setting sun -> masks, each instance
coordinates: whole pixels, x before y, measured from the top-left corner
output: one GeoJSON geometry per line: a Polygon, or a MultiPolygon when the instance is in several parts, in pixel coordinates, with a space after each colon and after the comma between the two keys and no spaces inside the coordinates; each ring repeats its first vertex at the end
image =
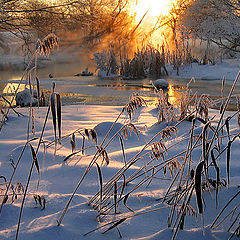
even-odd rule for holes
{"type": "Polygon", "coordinates": [[[167,15],[169,10],[171,9],[171,6],[173,2],[173,0],[138,0],[137,2],[136,0],[136,4],[133,8],[133,11],[136,15],[136,19],[137,21],[141,19],[148,10],[148,16],[155,17],[159,16],[160,15],[167,15]]]}

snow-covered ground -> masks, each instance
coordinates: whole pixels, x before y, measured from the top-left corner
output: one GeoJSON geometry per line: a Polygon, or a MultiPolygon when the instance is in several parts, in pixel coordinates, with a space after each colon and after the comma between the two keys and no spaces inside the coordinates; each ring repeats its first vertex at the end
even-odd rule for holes
{"type": "Polygon", "coordinates": [[[234,80],[240,68],[240,59],[225,59],[221,61],[219,61],[214,65],[200,65],[197,63],[193,63],[185,66],[181,66],[179,72],[179,76],[176,75],[176,71],[171,68],[169,69],[170,71],[170,77],[177,78],[186,78],[191,79],[193,76],[195,79],[210,80],[217,80],[222,79],[224,75],[227,81],[228,80],[234,80]]]}
{"type": "MultiPolygon", "coordinates": [[[[44,157],[44,148],[40,147],[37,158],[40,166],[40,181],[39,190],[35,192],[38,176],[37,171],[33,171],[28,194],[24,207],[19,239],[26,240],[56,239],[60,240],[71,239],[119,239],[119,234],[115,228],[106,233],[102,234],[109,226],[84,236],[84,234],[108,222],[132,215],[140,215],[128,219],[118,227],[124,239],[160,239],[169,240],[173,235],[173,231],[167,228],[167,220],[171,205],[156,200],[163,197],[170,183],[169,180],[153,179],[150,185],[144,184],[139,188],[132,192],[127,201],[127,206],[136,212],[131,212],[121,203],[118,207],[118,214],[111,214],[98,221],[97,213],[92,207],[87,205],[88,201],[99,189],[98,173],[95,164],[77,192],[63,221],[61,226],[57,226],[57,222],[71,194],[92,158],[95,151],[94,143],[86,141],[86,150],[84,155],[80,154],[74,156],[64,162],[64,158],[70,154],[72,150],[71,143],[72,136],[62,139],[62,145],[58,145],[58,150],[55,156],[53,146],[48,148],[44,157]],[[35,203],[33,196],[35,194],[42,196],[46,199],[46,208],[42,211],[40,206],[35,203]],[[141,215],[144,211],[157,209],[162,209],[141,215]]],[[[185,230],[180,230],[177,240],[193,238],[197,240],[204,239],[226,239],[232,235],[226,232],[226,226],[222,226],[216,230],[211,229],[210,226],[219,211],[238,190],[237,186],[240,180],[239,145],[238,139],[232,144],[230,173],[231,177],[231,184],[229,188],[221,188],[219,195],[219,205],[216,211],[214,192],[203,192],[204,201],[205,231],[202,231],[201,217],[186,216],[185,230]]],[[[96,129],[99,144],[122,108],[113,106],[77,105],[75,106],[64,106],[62,112],[62,120],[63,136],[70,134],[77,129],[96,129]]],[[[9,179],[13,169],[10,162],[16,163],[26,141],[26,132],[28,120],[28,109],[18,109],[25,117],[18,117],[12,113],[1,131],[0,144],[1,154],[0,163],[1,175],[9,179]]],[[[124,142],[126,159],[128,161],[143,148],[144,144],[155,134],[166,127],[165,123],[157,124],[156,109],[148,107],[141,107],[134,116],[133,122],[139,131],[139,138],[134,133],[124,142]]],[[[14,239],[22,197],[20,196],[12,203],[8,202],[3,207],[0,219],[0,239],[14,239]]],[[[117,137],[106,149],[109,155],[110,161],[109,165],[99,162],[104,182],[108,181],[124,164],[121,146],[117,137]]],[[[169,149],[165,159],[185,150],[187,145],[187,139],[192,123],[188,121],[184,121],[177,127],[178,133],[166,141],[166,145],[169,149]]],[[[14,186],[18,181],[25,187],[27,177],[32,160],[30,148],[27,147],[20,162],[13,180],[14,186]]],[[[35,124],[35,134],[29,137],[39,137],[47,109],[44,107],[39,109],[34,108],[35,124]]],[[[43,138],[46,143],[53,140],[53,129],[51,120],[49,120],[43,138]]],[[[128,170],[126,177],[137,172],[139,168],[145,164],[147,160],[143,157],[128,170]]],[[[192,165],[194,169],[201,159],[201,148],[193,151],[192,165]]],[[[225,153],[218,161],[221,172],[221,178],[226,178],[225,153]]],[[[126,123],[127,117],[123,114],[110,137],[126,123]]],[[[237,120],[235,116],[230,122],[230,133],[238,133],[237,120]]],[[[219,116],[218,111],[210,110],[210,119],[215,116],[211,123],[215,126],[219,116]]],[[[126,193],[139,183],[141,178],[132,181],[123,192],[126,193]]],[[[196,122],[195,135],[202,133],[203,126],[202,122],[196,122]]],[[[76,132],[76,150],[81,150],[81,139],[76,132]]],[[[191,202],[192,207],[197,210],[194,196],[191,202]]],[[[224,117],[231,116],[233,112],[228,112],[224,117]]],[[[225,147],[227,142],[223,141],[221,148],[225,147]]],[[[33,141],[31,145],[36,146],[37,141],[33,141]]],[[[158,177],[165,177],[161,173],[158,177]]],[[[166,178],[170,177],[168,172],[166,178]]],[[[147,149],[143,153],[151,150],[147,149]]],[[[1,189],[1,194],[5,193],[1,189]]],[[[121,178],[118,183],[122,182],[121,178]]]]}

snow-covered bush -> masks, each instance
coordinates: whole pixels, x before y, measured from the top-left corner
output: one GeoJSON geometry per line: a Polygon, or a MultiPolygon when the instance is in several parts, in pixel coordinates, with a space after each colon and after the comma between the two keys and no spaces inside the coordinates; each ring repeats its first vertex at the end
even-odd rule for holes
{"type": "Polygon", "coordinates": [[[119,67],[118,62],[113,50],[111,49],[108,51],[104,51],[96,53],[94,53],[94,57],[93,60],[96,64],[97,66],[97,70],[99,70],[98,75],[100,77],[106,77],[119,75],[118,74],[119,67]]]}

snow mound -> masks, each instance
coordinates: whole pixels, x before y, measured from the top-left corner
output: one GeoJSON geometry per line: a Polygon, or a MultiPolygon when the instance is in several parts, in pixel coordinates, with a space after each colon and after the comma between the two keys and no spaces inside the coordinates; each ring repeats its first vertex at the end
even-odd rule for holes
{"type": "MultiPolygon", "coordinates": [[[[19,106],[23,107],[30,106],[31,102],[31,97],[32,99],[31,93],[29,89],[24,89],[26,90],[21,91],[16,94],[16,105],[19,106]]],[[[33,93],[33,97],[32,104],[33,106],[37,105],[38,101],[37,97],[37,93],[34,89],[33,93]]]]}
{"type": "MultiPolygon", "coordinates": [[[[98,125],[94,127],[94,129],[96,132],[98,137],[104,137],[107,133],[111,127],[113,123],[114,122],[101,122],[103,123],[99,123],[98,125]]],[[[123,124],[119,123],[116,123],[111,132],[109,135],[111,137],[123,127],[123,124]]]]}
{"type": "Polygon", "coordinates": [[[169,84],[168,81],[167,81],[164,79],[158,79],[154,82],[154,86],[159,90],[160,89],[168,88],[169,84]]]}

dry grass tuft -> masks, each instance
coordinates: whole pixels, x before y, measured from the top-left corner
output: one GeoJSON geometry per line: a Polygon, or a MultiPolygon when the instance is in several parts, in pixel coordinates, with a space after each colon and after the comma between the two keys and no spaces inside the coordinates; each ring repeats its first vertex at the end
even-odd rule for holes
{"type": "Polygon", "coordinates": [[[122,132],[123,135],[125,140],[127,140],[129,136],[129,132],[131,137],[132,133],[133,133],[137,136],[139,137],[139,134],[137,129],[134,124],[130,123],[127,124],[123,127],[122,132]]]}
{"type": "Polygon", "coordinates": [[[157,141],[159,142],[152,143],[151,146],[152,153],[157,160],[159,160],[161,157],[164,161],[164,154],[162,153],[167,152],[167,149],[165,145],[162,141],[157,141]]]}
{"type": "Polygon", "coordinates": [[[209,107],[214,105],[214,102],[209,98],[210,97],[206,95],[202,95],[199,100],[196,106],[196,110],[199,115],[207,121],[208,119],[208,109],[209,107]]]}
{"type": "Polygon", "coordinates": [[[164,140],[168,138],[172,137],[172,134],[176,134],[177,132],[177,128],[174,126],[169,126],[167,127],[162,131],[161,138],[164,140]]]}
{"type": "Polygon", "coordinates": [[[49,34],[42,40],[39,39],[37,42],[36,47],[36,52],[40,55],[49,56],[53,49],[58,46],[59,42],[58,37],[54,34],[49,34]]]}
{"type": "Polygon", "coordinates": [[[160,90],[155,89],[155,93],[157,94],[158,98],[158,103],[157,108],[159,113],[158,118],[158,122],[165,122],[163,121],[170,122],[175,121],[177,120],[177,116],[173,105],[169,103],[169,96],[167,92],[165,94],[164,92],[161,88],[160,90]]]}
{"type": "Polygon", "coordinates": [[[141,97],[136,93],[134,94],[130,97],[130,100],[123,109],[123,111],[125,111],[128,115],[131,122],[134,113],[138,108],[145,105],[145,106],[147,105],[144,99],[141,97]]]}
{"type": "Polygon", "coordinates": [[[164,175],[166,175],[167,169],[169,170],[171,177],[174,177],[174,174],[179,168],[180,170],[181,164],[178,160],[177,158],[174,159],[168,162],[167,163],[163,168],[164,175]]]}

